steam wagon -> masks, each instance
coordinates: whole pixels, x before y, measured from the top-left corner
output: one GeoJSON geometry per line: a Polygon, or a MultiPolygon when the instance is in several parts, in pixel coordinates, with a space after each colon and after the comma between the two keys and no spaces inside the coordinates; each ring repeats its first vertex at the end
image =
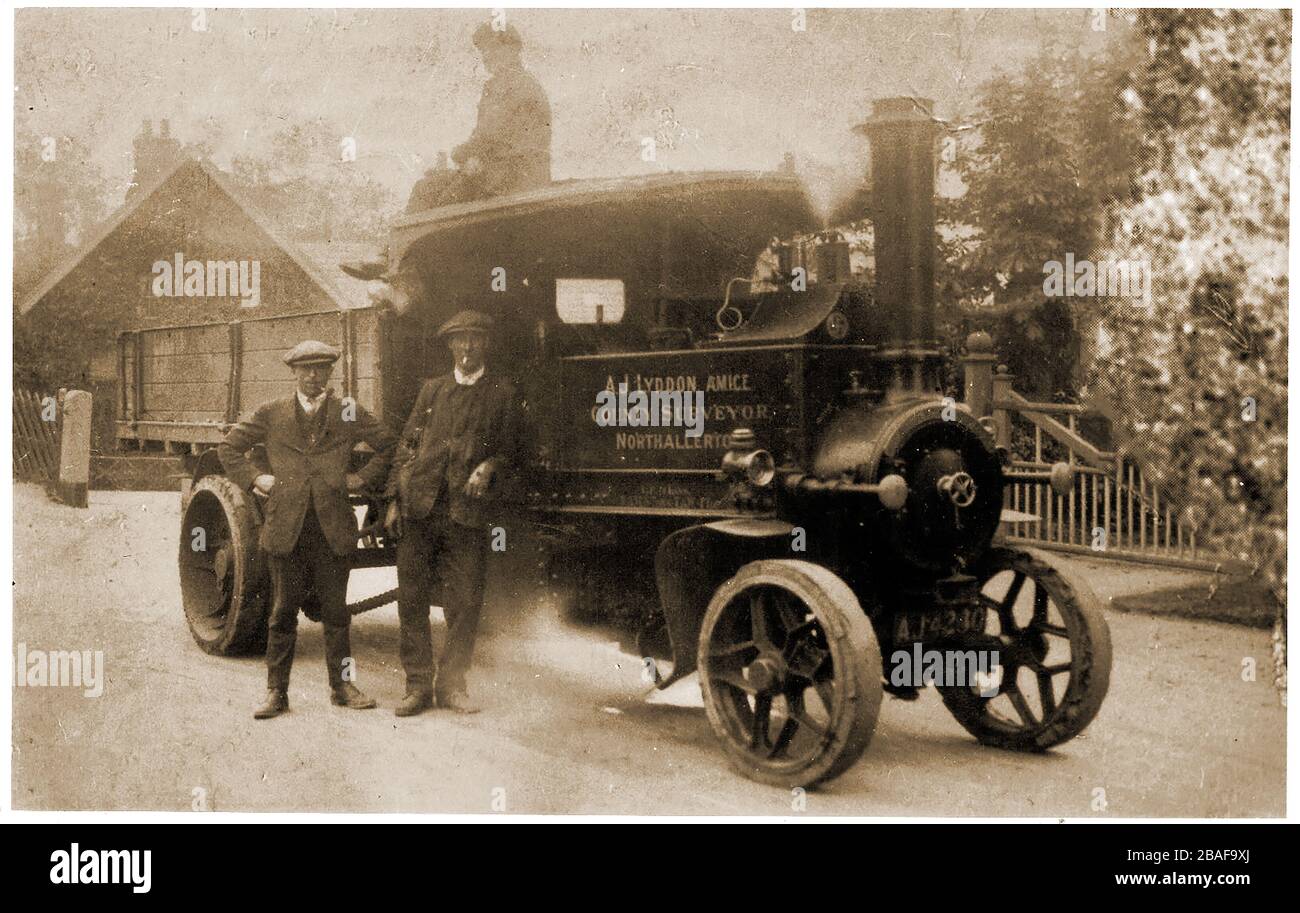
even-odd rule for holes
{"type": "MultiPolygon", "coordinates": [[[[239,411],[291,388],[287,372],[271,373],[272,357],[308,335],[342,346],[341,389],[399,428],[423,378],[451,369],[434,331],[452,313],[470,306],[494,315],[500,329],[492,362],[518,385],[530,433],[524,463],[507,497],[519,517],[541,533],[575,595],[589,601],[644,598],[637,618],[642,656],[655,657],[660,688],[697,672],[709,722],[731,763],[742,775],[772,784],[808,786],[836,777],[862,755],[872,735],[885,686],[907,697],[913,685],[934,683],[955,720],[983,744],[1039,752],[1073,738],[1093,720],[1107,691],[1111,660],[1108,630],[1095,597],[1048,555],[997,543],[1006,479],[1027,478],[996,445],[985,417],[941,397],[941,356],[934,342],[934,120],[926,103],[888,98],[862,127],[872,145],[876,280],[870,287],[853,279],[844,243],[779,245],[768,282],[751,281],[756,260],[775,238],[810,237],[822,224],[799,182],[791,174],[701,173],[562,183],[538,191],[408,215],[393,226],[385,263],[347,267],[375,282],[382,305],[360,310],[154,332],[182,350],[203,334],[228,339],[227,414],[195,422],[179,550],[185,613],[197,643],[215,655],[257,650],[264,644],[269,582],[255,549],[260,506],[225,477],[211,449],[239,411]],[[898,661],[924,652],[993,659],[973,677],[938,674],[897,681],[898,661]],[[206,551],[191,548],[196,527],[206,530],[206,551]]],[[[395,551],[378,524],[384,504],[362,494],[355,564],[362,567],[392,565],[395,551]]],[[[1069,490],[1070,468],[1061,463],[1049,475],[1054,489],[1069,490]]],[[[122,365],[138,375],[149,370],[146,347],[122,365]]],[[[352,608],[361,612],[393,599],[389,592],[352,608]]]]}

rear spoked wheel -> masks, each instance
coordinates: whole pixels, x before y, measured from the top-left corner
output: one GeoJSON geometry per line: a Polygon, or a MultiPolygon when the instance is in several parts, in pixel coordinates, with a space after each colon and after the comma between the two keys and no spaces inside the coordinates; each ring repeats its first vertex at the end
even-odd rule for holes
{"type": "Polygon", "coordinates": [[[264,652],[266,646],[269,585],[257,543],[259,518],[249,497],[227,478],[208,475],[196,483],[185,508],[179,539],[179,570],[181,594],[186,619],[194,639],[205,652],[217,655],[238,655],[264,652]]]}
{"type": "Polygon", "coordinates": [[[749,563],[716,591],[703,620],[697,662],[706,713],[734,768],[749,778],[780,786],[809,786],[835,778],[862,756],[874,731],[881,700],[881,657],[874,633],[854,594],[842,580],[824,568],[801,561],[773,560],[749,563]]]}
{"type": "Polygon", "coordinates": [[[1098,600],[1084,581],[1063,574],[1047,556],[1029,549],[993,548],[980,568],[981,602],[987,610],[985,634],[965,639],[961,647],[998,653],[994,676],[974,682],[938,687],[945,705],[959,723],[983,744],[1012,750],[1042,751],[1076,737],[1094,719],[1107,693],[1112,660],[1110,634],[1098,600]]]}

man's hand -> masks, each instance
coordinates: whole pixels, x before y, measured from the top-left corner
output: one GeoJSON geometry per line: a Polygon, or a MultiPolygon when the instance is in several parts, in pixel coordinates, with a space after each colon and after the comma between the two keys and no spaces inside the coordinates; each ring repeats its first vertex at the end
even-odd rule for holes
{"type": "Polygon", "coordinates": [[[389,503],[386,513],[385,520],[385,528],[389,536],[395,539],[401,537],[402,529],[402,521],[399,503],[395,499],[389,503]]]}
{"type": "Polygon", "coordinates": [[[360,475],[353,473],[346,473],[346,482],[348,493],[357,493],[361,491],[365,488],[365,482],[360,475]]]}
{"type": "Polygon", "coordinates": [[[256,477],[254,481],[254,488],[256,492],[264,496],[269,496],[271,490],[275,484],[275,479],[274,475],[268,474],[261,474],[256,477]]]}
{"type": "Polygon", "coordinates": [[[492,483],[494,472],[492,465],[486,461],[479,464],[468,479],[464,489],[465,494],[474,498],[480,498],[486,494],[492,483]]]}

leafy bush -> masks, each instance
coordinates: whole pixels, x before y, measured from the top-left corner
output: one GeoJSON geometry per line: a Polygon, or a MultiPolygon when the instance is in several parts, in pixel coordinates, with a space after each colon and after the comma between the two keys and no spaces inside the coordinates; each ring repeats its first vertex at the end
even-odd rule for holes
{"type": "Polygon", "coordinates": [[[1115,210],[1106,257],[1148,261],[1152,278],[1151,307],[1120,301],[1101,302],[1091,316],[1097,323],[1098,351],[1091,382],[1117,405],[1131,449],[1198,526],[1213,531],[1215,543],[1253,565],[1271,586],[1279,607],[1274,642],[1278,685],[1285,693],[1287,313],[1291,23],[1289,10],[1139,10],[1138,21],[1148,52],[1127,95],[1129,119],[1142,129],[1140,198],[1115,210]]]}

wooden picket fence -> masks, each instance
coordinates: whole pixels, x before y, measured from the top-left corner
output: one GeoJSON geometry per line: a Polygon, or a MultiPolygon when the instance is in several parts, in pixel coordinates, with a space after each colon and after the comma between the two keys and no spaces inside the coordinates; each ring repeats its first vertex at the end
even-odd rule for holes
{"type": "MultiPolygon", "coordinates": [[[[1113,468],[1075,464],[1074,484],[1067,495],[1056,494],[1045,482],[1013,480],[1005,492],[1004,508],[1017,518],[1006,522],[1005,530],[1008,536],[1032,544],[1138,560],[1167,565],[1214,568],[1230,563],[1230,557],[1206,546],[1196,530],[1188,527],[1157,485],[1148,482],[1140,466],[1117,457],[1113,468]]],[[[1047,470],[1050,464],[1016,460],[1013,468],[1047,470]]]]}
{"type": "Polygon", "coordinates": [[[13,390],[13,463],[15,478],[23,481],[54,482],[59,477],[60,429],[61,408],[57,408],[57,396],[42,394],[16,387],[13,390]],[[47,420],[50,415],[54,421],[47,420]]]}
{"type": "Polygon", "coordinates": [[[996,401],[995,422],[1029,422],[1035,435],[1033,459],[1013,461],[1013,470],[1049,470],[1052,461],[1044,457],[1044,436],[1059,442],[1074,470],[1074,482],[1068,494],[1056,494],[1044,480],[1014,480],[1005,491],[1004,509],[1010,512],[1003,528],[1008,537],[1032,545],[1172,566],[1226,570],[1241,563],[1213,546],[1213,535],[1189,526],[1178,507],[1147,476],[1142,467],[1123,454],[1099,450],[1080,438],[1075,420],[1087,410],[1078,404],[1033,403],[1004,388],[996,401]],[[1064,424],[1052,416],[1065,416],[1064,424]]]}
{"type": "Polygon", "coordinates": [[[1103,450],[1080,434],[1077,421],[1089,411],[1078,403],[1033,402],[1014,389],[1014,376],[998,361],[991,338],[983,332],[968,335],[963,363],[964,400],[968,409],[991,429],[999,446],[1013,452],[1012,477],[1005,489],[1002,533],[1009,539],[1032,546],[1161,565],[1224,570],[1243,570],[1245,562],[1216,546],[1217,531],[1192,527],[1181,511],[1128,454],[1103,450]],[[1071,464],[1074,479],[1066,494],[1055,493],[1048,481],[1052,465],[1060,460],[1071,464]],[[1032,431],[1032,457],[1026,453],[1026,431],[1032,431]]]}

